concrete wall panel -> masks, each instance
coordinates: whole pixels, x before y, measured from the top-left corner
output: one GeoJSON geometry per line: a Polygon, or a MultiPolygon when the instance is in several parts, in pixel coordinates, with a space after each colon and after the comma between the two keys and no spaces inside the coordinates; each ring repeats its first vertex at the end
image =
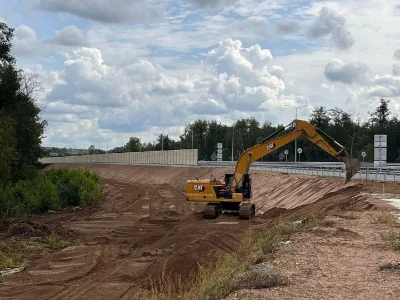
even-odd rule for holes
{"type": "Polygon", "coordinates": [[[197,165],[198,163],[197,157],[198,155],[197,149],[184,149],[182,150],[154,151],[138,152],[120,153],[100,154],[79,156],[57,157],[42,158],[40,161],[43,163],[101,163],[124,164],[145,164],[168,165],[197,165]]]}

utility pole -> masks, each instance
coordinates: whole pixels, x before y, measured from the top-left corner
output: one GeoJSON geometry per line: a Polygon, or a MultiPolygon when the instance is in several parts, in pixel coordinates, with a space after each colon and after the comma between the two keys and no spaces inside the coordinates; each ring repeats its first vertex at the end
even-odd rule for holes
{"type": "MultiPolygon", "coordinates": [[[[302,108],[310,105],[297,106],[285,105],[283,106],[295,108],[295,119],[296,121],[298,117],[297,110],[300,108],[302,108]]],[[[295,139],[295,162],[297,162],[297,139],[295,139]]]]}
{"type": "Polygon", "coordinates": [[[162,152],[163,150],[163,135],[161,132],[161,140],[162,152]]]}
{"type": "Polygon", "coordinates": [[[194,135],[193,137],[194,132],[192,128],[192,149],[194,149],[194,135]]]}

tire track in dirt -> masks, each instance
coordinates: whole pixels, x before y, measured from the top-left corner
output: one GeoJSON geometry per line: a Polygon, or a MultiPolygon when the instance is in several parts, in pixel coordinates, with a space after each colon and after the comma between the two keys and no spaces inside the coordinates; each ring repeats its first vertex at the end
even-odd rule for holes
{"type": "MultiPolygon", "coordinates": [[[[95,171],[101,176],[104,189],[104,200],[99,209],[88,210],[87,214],[82,213],[77,217],[64,218],[60,212],[59,218],[63,220],[62,226],[73,231],[76,236],[74,245],[60,251],[51,252],[29,264],[25,271],[8,278],[0,288],[0,299],[130,299],[149,283],[149,278],[154,281],[165,272],[167,276],[187,278],[197,270],[199,265],[208,265],[213,263],[220,252],[232,251],[238,248],[248,228],[261,224],[268,223],[269,219],[257,218],[251,221],[244,221],[230,215],[223,215],[215,220],[203,219],[201,212],[203,204],[195,204],[187,202],[184,195],[185,181],[198,175],[206,179],[211,173],[220,179],[225,172],[233,172],[228,169],[172,168],[141,166],[103,165],[74,165],[69,167],[89,168],[95,171]]],[[[297,205],[309,203],[324,197],[328,191],[339,191],[344,188],[343,181],[316,178],[290,177],[270,173],[254,172],[252,176],[255,193],[255,202],[261,213],[275,206],[291,208],[297,205]]],[[[46,216],[38,217],[42,222],[46,222],[46,216]]],[[[307,206],[299,212],[307,214],[307,206]]],[[[57,216],[49,221],[53,223],[57,216]]]]}

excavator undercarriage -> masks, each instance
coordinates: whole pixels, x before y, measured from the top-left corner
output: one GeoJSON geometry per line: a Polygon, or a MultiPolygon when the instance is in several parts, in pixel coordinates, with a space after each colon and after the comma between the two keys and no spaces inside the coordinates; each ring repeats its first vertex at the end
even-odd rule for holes
{"type": "Polygon", "coordinates": [[[213,176],[209,179],[204,179],[188,180],[186,187],[186,197],[187,201],[202,202],[206,202],[203,214],[204,218],[217,218],[224,211],[228,211],[238,213],[240,219],[251,219],[255,214],[256,209],[254,204],[250,202],[253,194],[251,184],[251,179],[248,173],[250,165],[255,161],[300,137],[304,136],[313,143],[346,165],[346,182],[352,178],[360,168],[360,163],[358,159],[350,157],[346,149],[331,137],[308,122],[300,120],[294,120],[290,125],[283,127],[254,146],[246,150],[240,157],[236,164],[235,171],[233,174],[225,174],[224,182],[219,181],[213,176]],[[293,130],[287,134],[277,137],[279,133],[291,125],[293,130]],[[325,140],[323,136],[341,148],[338,152],[325,140]]]}

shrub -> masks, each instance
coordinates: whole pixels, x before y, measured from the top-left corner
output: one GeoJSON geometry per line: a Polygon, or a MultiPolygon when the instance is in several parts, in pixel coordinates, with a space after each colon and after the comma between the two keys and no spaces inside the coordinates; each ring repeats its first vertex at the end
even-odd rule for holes
{"type": "Polygon", "coordinates": [[[66,169],[53,169],[45,173],[45,174],[57,188],[63,207],[72,206],[86,206],[98,204],[101,196],[101,188],[99,176],[92,172],[86,170],[70,169],[64,168],[66,169]]]}
{"type": "Polygon", "coordinates": [[[56,210],[62,207],[75,206],[89,206],[98,204],[101,197],[100,177],[92,172],[74,169],[54,169],[36,176],[33,180],[20,181],[14,184],[10,184],[1,189],[0,187],[0,217],[20,217],[26,215],[43,213],[52,210],[56,210]]]}

